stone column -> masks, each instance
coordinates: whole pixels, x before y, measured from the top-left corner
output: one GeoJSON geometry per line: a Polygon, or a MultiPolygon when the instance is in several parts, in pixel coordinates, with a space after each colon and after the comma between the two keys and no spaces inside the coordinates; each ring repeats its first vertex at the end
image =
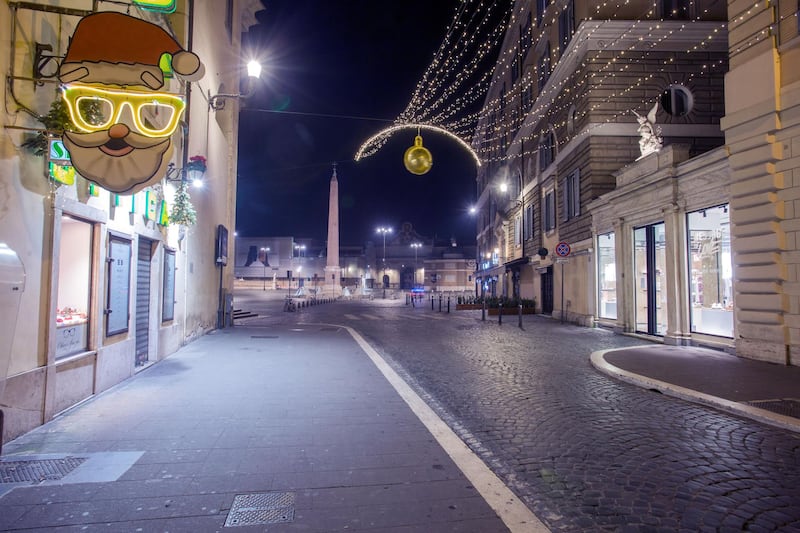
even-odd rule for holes
{"type": "Polygon", "coordinates": [[[341,279],[341,268],[339,264],[339,225],[338,202],[338,183],[336,170],[336,166],[334,163],[333,173],[330,182],[329,205],[328,231],[325,274],[324,293],[338,298],[342,294],[341,279]]]}
{"type": "Polygon", "coordinates": [[[800,164],[796,156],[800,154],[800,93],[796,79],[797,54],[791,50],[779,50],[774,36],[747,44],[748,36],[760,34],[771,35],[772,6],[768,3],[753,5],[753,12],[744,17],[738,15],[738,2],[729,0],[730,68],[725,80],[726,114],[721,123],[726,136],[732,173],[731,194],[731,225],[735,310],[735,339],[737,355],[784,364],[800,364],[797,352],[800,347],[800,284],[797,279],[800,262],[797,234],[800,229],[800,164]]]}

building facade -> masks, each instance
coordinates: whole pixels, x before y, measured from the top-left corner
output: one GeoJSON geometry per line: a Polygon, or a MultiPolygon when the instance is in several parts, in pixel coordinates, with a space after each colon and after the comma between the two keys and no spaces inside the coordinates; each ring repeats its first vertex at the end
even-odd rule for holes
{"type": "Polygon", "coordinates": [[[733,250],[736,327],[735,342],[737,355],[784,364],[800,365],[800,241],[797,236],[800,225],[800,64],[800,38],[798,34],[798,3],[793,1],[780,0],[764,4],[729,1],[730,69],[726,76],[724,129],[732,174],[730,192],[733,250]]]}
{"type": "MultiPolygon", "coordinates": [[[[703,9],[689,2],[631,2],[621,6],[580,0],[516,2],[473,143],[485,163],[477,175],[479,270],[475,273],[481,293],[537,300],[538,311],[588,326],[599,323],[625,331],[660,336],[668,342],[685,343],[694,336],[691,323],[689,301],[731,314],[733,298],[697,292],[709,278],[691,270],[687,228],[706,236],[692,213],[720,214],[729,201],[727,187],[710,187],[724,182],[725,165],[716,154],[691,166],[689,159],[713,152],[725,142],[719,123],[724,110],[722,97],[727,61],[727,14],[724,5],[703,9]],[[672,266],[660,259],[666,251],[672,266]],[[668,252],[682,250],[680,258],[668,252]],[[713,168],[712,180],[704,172],[713,168]]],[[[733,330],[727,328],[717,341],[729,345],[733,330]]],[[[706,326],[714,321],[704,316],[706,326]]]]}
{"type": "MultiPolygon", "coordinates": [[[[414,288],[430,292],[471,292],[474,287],[472,276],[475,269],[474,246],[460,246],[452,241],[440,242],[433,238],[419,235],[407,221],[386,237],[385,243],[368,241],[363,246],[339,245],[342,287],[354,294],[380,289],[384,288],[394,291],[409,291],[414,288]]],[[[306,287],[316,293],[322,290],[326,264],[325,245],[315,240],[290,237],[236,237],[235,274],[238,287],[268,290],[306,287]]]]}
{"type": "MultiPolygon", "coordinates": [[[[5,416],[4,439],[12,438],[42,424],[61,411],[128,378],[152,362],[164,358],[185,343],[225,323],[226,302],[232,290],[233,270],[227,266],[226,230],[233,227],[235,215],[238,103],[232,95],[224,107],[208,97],[222,93],[238,93],[240,48],[242,28],[254,24],[257,2],[177,1],[174,13],[156,12],[132,3],[75,0],[58,2],[7,2],[0,6],[0,24],[4,28],[0,58],[7,80],[2,89],[4,105],[1,125],[0,240],[17,255],[26,277],[20,294],[16,325],[4,342],[8,350],[0,355],[0,401],[5,416]],[[85,119],[84,130],[92,131],[128,120],[141,135],[154,136],[160,132],[174,147],[142,189],[106,189],[75,171],[77,150],[66,160],[60,132],[46,116],[55,114],[64,92],[72,123],[85,119]],[[171,62],[128,68],[112,62],[114,91],[96,86],[92,63],[110,62],[107,58],[88,60],[84,86],[64,84],[65,66],[78,55],[96,52],[77,50],[77,42],[92,41],[94,28],[74,36],[80,23],[99,13],[124,15],[123,24],[135,27],[142,22],[170,48],[171,62]],[[191,160],[205,168],[205,188],[190,190],[197,223],[188,226],[170,223],[169,216],[191,160]],[[185,50],[200,58],[206,75],[192,80],[182,79],[178,55],[185,50]],[[155,89],[164,77],[158,92],[148,92],[144,102],[121,80],[132,75],[155,89]],[[31,150],[37,138],[45,141],[43,156],[31,150]],[[69,102],[69,91],[81,91],[69,102]]],[[[130,55],[147,56],[154,42],[142,38],[130,55]]],[[[116,178],[119,173],[108,169],[101,178],[116,178]]]]}

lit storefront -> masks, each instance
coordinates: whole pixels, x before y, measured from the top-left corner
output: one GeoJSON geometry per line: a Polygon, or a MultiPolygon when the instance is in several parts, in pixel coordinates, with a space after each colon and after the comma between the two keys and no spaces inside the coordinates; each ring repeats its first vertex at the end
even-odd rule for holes
{"type": "Polygon", "coordinates": [[[726,337],[733,337],[733,299],[730,221],[727,204],[720,206],[707,208],[687,214],[690,306],[691,316],[691,331],[711,335],[726,337]]]}
{"type": "Polygon", "coordinates": [[[58,275],[57,305],[55,331],[56,340],[55,357],[60,358],[89,350],[89,325],[91,304],[92,258],[92,242],[93,224],[79,219],[65,216],[61,220],[61,245],[57,263],[58,275]]]}
{"type": "Polygon", "coordinates": [[[598,270],[597,274],[598,280],[598,304],[597,313],[599,318],[604,319],[617,319],[617,313],[616,264],[615,252],[615,234],[612,232],[597,236],[597,262],[598,270]]]}
{"type": "Polygon", "coordinates": [[[593,202],[589,208],[593,214],[594,233],[596,324],[620,331],[662,337],[667,344],[689,344],[701,342],[725,346],[732,345],[734,333],[731,250],[727,179],[730,171],[723,151],[719,149],[689,160],[687,150],[681,147],[668,146],[659,152],[618,172],[616,189],[593,202]]]}

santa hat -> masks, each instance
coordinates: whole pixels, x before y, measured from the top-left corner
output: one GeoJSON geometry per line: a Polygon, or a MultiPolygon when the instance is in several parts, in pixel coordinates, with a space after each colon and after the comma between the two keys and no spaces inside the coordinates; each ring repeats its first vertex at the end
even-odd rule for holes
{"type": "Polygon", "coordinates": [[[197,55],[183,49],[177,41],[159,26],[125,14],[113,12],[103,12],[86,16],[77,24],[66,55],[59,69],[59,79],[65,83],[76,82],[97,83],[126,86],[142,86],[152,90],[160,89],[164,85],[163,73],[160,67],[161,56],[166,53],[172,55],[172,71],[186,79],[202,77],[202,66],[197,55]]]}

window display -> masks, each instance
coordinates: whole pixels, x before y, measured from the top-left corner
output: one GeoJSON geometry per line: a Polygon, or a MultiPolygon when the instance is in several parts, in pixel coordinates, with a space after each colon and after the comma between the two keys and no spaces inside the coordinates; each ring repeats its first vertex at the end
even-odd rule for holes
{"type": "Polygon", "coordinates": [[[727,337],[733,337],[733,305],[732,266],[730,232],[730,219],[727,205],[708,208],[687,214],[689,260],[691,323],[691,330],[695,332],[727,337]]]}
{"type": "Polygon", "coordinates": [[[62,357],[88,350],[88,342],[91,276],[92,246],[92,224],[67,216],[63,216],[61,223],[61,238],[58,262],[58,291],[56,321],[56,357],[62,357]]]}
{"type": "Polygon", "coordinates": [[[615,250],[615,235],[613,232],[597,236],[597,242],[598,258],[597,262],[598,268],[598,316],[602,318],[617,319],[616,267],[615,250]]]}

